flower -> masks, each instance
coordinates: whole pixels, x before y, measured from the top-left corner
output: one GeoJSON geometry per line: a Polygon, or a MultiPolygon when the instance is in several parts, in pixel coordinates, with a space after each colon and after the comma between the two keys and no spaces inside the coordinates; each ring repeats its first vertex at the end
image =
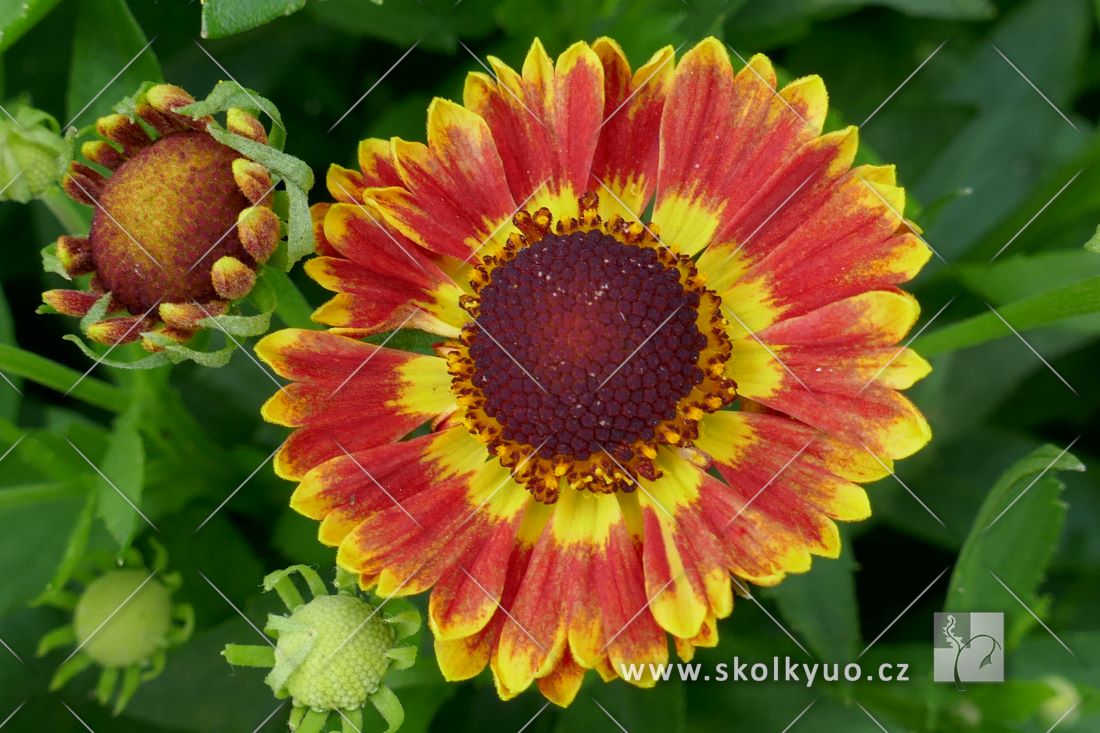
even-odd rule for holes
{"type": "Polygon", "coordinates": [[[264,405],[266,419],[296,429],[276,456],[276,473],[298,483],[290,504],[320,524],[319,540],[338,547],[338,562],[383,597],[432,591],[428,612],[438,661],[447,679],[468,679],[488,665],[505,700],[535,683],[551,701],[567,706],[590,668],[609,681],[627,665],[666,662],[670,634],[682,659],[717,641],[716,620],[732,613],[734,580],[769,586],[810,567],[812,555],[836,557],[841,546],[835,521],[863,520],[871,511],[861,483],[878,479],[930,440],[929,425],[899,391],[929,372],[926,361],[898,344],[918,317],[917,301],[895,287],[918,273],[930,251],[901,216],[905,199],[891,166],[854,165],[857,129],[821,134],[828,99],[819,77],[803,77],[776,91],[773,66],[760,55],[735,74],[723,45],[712,37],[675,62],[672,49],[662,49],[634,73],[613,40],[574,44],[553,63],[537,40],[519,73],[492,58],[493,76],[473,72],[466,81],[463,106],[437,98],[429,108],[427,142],[365,140],[359,148],[359,172],[333,166],[327,184],[337,203],[313,208],[318,253],[305,269],[336,296],[314,313],[331,331],[283,330],[258,343],[259,355],[290,383],[264,405]],[[406,325],[441,336],[433,354],[410,353],[356,340],[406,325]]]}
{"type": "Polygon", "coordinates": [[[47,633],[40,641],[36,654],[42,656],[56,649],[72,644],[76,648],[57,669],[50,683],[51,691],[58,690],[76,675],[93,665],[101,668],[96,693],[99,703],[106,706],[114,696],[113,714],[120,714],[141,684],[160,675],[165,666],[167,649],[181,645],[190,637],[195,622],[191,605],[173,602],[172,595],[182,585],[179,573],[165,573],[167,554],[159,544],[151,542],[154,557],[151,570],[146,568],[138,552],[131,551],[121,568],[112,557],[100,556],[92,565],[102,573],[85,585],[79,595],[63,592],[48,593],[42,602],[73,613],[72,622],[47,633]]]}
{"type": "Polygon", "coordinates": [[[288,158],[270,146],[266,129],[257,117],[237,104],[261,104],[253,94],[233,85],[237,92],[220,85],[207,101],[197,103],[183,88],[161,83],[142,90],[117,113],[100,118],[95,127],[99,137],[80,146],[85,162],[71,161],[61,183],[70,198],[94,208],[89,236],[61,236],[47,257],[56,259],[55,269],[68,278],[92,274],[88,288],[49,290],[42,295],[46,304],[59,313],[82,318],[82,330],[92,341],[111,346],[140,340],[147,350],[192,356],[198,353],[178,347],[203,327],[215,322],[224,330],[241,322],[227,319],[216,320],[253,289],[258,267],[270,259],[280,242],[283,222],[272,208],[278,179],[263,161],[288,158]],[[210,113],[225,110],[227,128],[221,130],[210,113]]]}
{"type": "Polygon", "coordinates": [[[386,733],[393,733],[402,723],[405,715],[397,696],[382,683],[389,670],[408,669],[415,661],[417,646],[396,643],[415,634],[420,626],[420,614],[413,608],[391,615],[379,613],[380,609],[363,600],[354,592],[354,579],[348,589],[338,576],[337,593],[331,595],[317,573],[308,566],[298,565],[269,574],[264,580],[265,591],[276,590],[290,613],[286,616],[270,615],[264,631],[278,641],[274,646],[227,645],[222,654],[233,665],[271,668],[265,680],[279,699],[292,698],[291,730],[322,731],[334,712],[342,722],[341,729],[364,731],[362,709],[370,702],[387,723],[386,733]],[[293,573],[299,574],[308,585],[313,598],[306,603],[291,578],[293,573]]]}

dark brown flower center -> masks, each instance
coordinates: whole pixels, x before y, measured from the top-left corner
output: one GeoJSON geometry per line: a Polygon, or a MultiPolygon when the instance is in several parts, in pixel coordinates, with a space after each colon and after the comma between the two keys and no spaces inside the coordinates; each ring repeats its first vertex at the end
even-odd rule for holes
{"type": "Polygon", "coordinates": [[[126,309],[135,314],[144,313],[159,302],[207,301],[217,297],[211,282],[210,268],[221,256],[233,256],[245,262],[252,262],[242,247],[234,227],[239,212],[250,205],[233,178],[232,161],[240,155],[203,132],[179,132],[161,138],[122,164],[109,178],[94,213],[90,239],[95,270],[102,283],[126,309]]]}
{"type": "Polygon", "coordinates": [[[624,459],[632,455],[629,446],[637,440],[651,440],[659,423],[675,418],[678,404],[705,377],[697,362],[708,341],[696,324],[701,296],[682,287],[680,270],[664,265],[653,248],[625,244],[601,231],[579,231],[568,234],[548,234],[492,271],[491,282],[481,289],[477,327],[468,350],[474,366],[472,382],[484,395],[484,412],[499,422],[505,439],[537,447],[544,458],[559,455],[581,458],[606,452],[624,459]]]}

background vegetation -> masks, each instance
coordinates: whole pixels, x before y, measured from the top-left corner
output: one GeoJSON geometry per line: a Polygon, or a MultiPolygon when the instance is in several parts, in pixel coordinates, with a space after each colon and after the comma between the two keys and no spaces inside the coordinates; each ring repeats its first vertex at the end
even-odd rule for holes
{"type": "MultiPolygon", "coordinates": [[[[1100,109],[1100,55],[1094,6],[1085,0],[513,0],[384,0],[252,0],[201,4],[179,0],[6,0],[0,7],[0,101],[23,99],[78,128],[86,126],[144,80],[164,78],[203,97],[218,79],[232,77],[278,103],[289,132],[287,148],[322,174],[329,162],[352,163],[357,140],[370,135],[423,139],[424,109],[435,94],[460,99],[463,76],[490,53],[517,65],[536,34],[554,54],[574,40],[612,34],[636,64],[666,42],[678,46],[717,33],[742,57],[764,50],[792,76],[819,72],[829,87],[834,125],[860,122],[867,156],[897,163],[915,217],[938,254],[913,287],[925,311],[917,347],[933,358],[935,372],[914,392],[937,436],[930,447],[870,489],[875,516],[850,530],[844,556],[746,601],[721,626],[722,644],[697,656],[703,663],[788,655],[847,662],[873,642],[862,661],[911,663],[908,685],[668,684],[647,692],[590,680],[572,708],[539,713],[526,731],[618,730],[608,713],[629,733],[726,730],[785,731],[813,730],[1032,731],[1100,730],[1100,503],[1096,473],[1076,470],[1096,462],[1100,315],[1100,256],[1086,247],[1100,220],[1100,142],[1094,122],[1100,109]],[[959,692],[930,682],[932,613],[943,608],[1006,612],[1008,682],[959,692]]],[[[258,587],[265,572],[300,560],[331,569],[333,554],[314,542],[314,525],[286,509],[289,490],[263,463],[284,435],[258,418],[258,407],[275,387],[246,352],[218,371],[186,366],[149,373],[96,368],[68,397],[62,394],[91,364],[63,337],[75,324],[35,313],[42,290],[61,285],[58,276],[43,274],[38,250],[75,222],[60,222],[48,204],[0,203],[0,373],[0,485],[0,636],[13,653],[0,649],[0,725],[5,732],[84,730],[66,704],[94,731],[276,731],[286,723],[258,672],[231,670],[217,653],[227,641],[255,642],[239,611],[259,625],[274,603],[258,587]],[[37,638],[66,621],[62,613],[29,604],[78,555],[144,542],[153,534],[166,545],[199,621],[193,640],[171,654],[166,674],[142,688],[122,717],[112,718],[89,698],[95,676],[84,674],[56,695],[45,688],[64,651],[36,659],[37,638]],[[152,533],[72,448],[73,444],[106,471],[158,526],[152,533]]],[[[426,639],[423,660],[397,682],[412,731],[520,730],[544,705],[534,693],[504,705],[485,677],[457,686],[441,682],[426,639]]],[[[319,290],[298,277],[308,300],[321,303],[319,290]]]]}

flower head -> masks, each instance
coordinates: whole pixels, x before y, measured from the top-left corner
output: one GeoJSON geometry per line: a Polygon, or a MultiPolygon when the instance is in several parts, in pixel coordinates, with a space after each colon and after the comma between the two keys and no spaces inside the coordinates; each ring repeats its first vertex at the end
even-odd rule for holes
{"type": "Polygon", "coordinates": [[[216,320],[252,291],[259,267],[273,256],[282,238],[283,222],[273,208],[277,175],[263,162],[287,158],[270,145],[267,132],[257,116],[234,104],[250,104],[257,98],[245,90],[216,89],[210,100],[198,103],[184,90],[166,83],[149,86],[119,108],[124,111],[101,118],[96,123],[97,138],[80,146],[85,162],[73,161],[62,179],[63,189],[75,200],[93,207],[91,229],[87,237],[61,236],[48,257],[65,277],[91,276],[87,289],[50,290],[42,295],[46,304],[62,314],[81,317],[83,331],[92,341],[112,346],[140,339],[146,350],[188,356],[193,353],[180,346],[202,328],[216,322],[219,328],[240,324],[230,319],[216,320]],[[216,124],[210,112],[225,110],[226,129],[216,124]]]}
{"type": "Polygon", "coordinates": [[[130,551],[125,563],[119,568],[110,558],[100,558],[95,565],[100,573],[85,584],[79,594],[56,592],[48,594],[43,601],[73,614],[72,622],[48,633],[39,642],[38,653],[40,657],[60,647],[74,645],[75,649],[56,671],[50,683],[50,690],[58,690],[78,673],[93,665],[101,668],[96,697],[105,706],[115,697],[113,712],[117,715],[124,709],[141,683],[157,677],[165,666],[167,649],[180,645],[190,637],[194,621],[190,605],[173,602],[172,595],[181,585],[178,573],[165,573],[167,557],[162,547],[154,543],[153,567],[148,569],[137,551],[130,551]]]}
{"type": "Polygon", "coordinates": [[[447,679],[468,679],[489,665],[501,697],[514,697],[534,682],[551,701],[567,706],[590,669],[610,681],[625,665],[667,661],[667,634],[682,658],[717,642],[716,620],[729,614],[742,580],[768,586],[840,551],[836,520],[863,520],[871,511],[861,483],[880,478],[930,439],[928,424],[899,391],[929,372],[927,362],[898,344],[918,317],[917,301],[895,287],[916,275],[930,251],[901,214],[905,199],[891,166],[854,166],[856,128],[821,134],[828,100],[820,78],[807,76],[778,89],[770,62],[758,55],[736,73],[721,42],[708,38],[677,61],[665,48],[634,72],[613,40],[574,44],[553,62],[536,40],[520,72],[490,57],[493,74],[470,73],[461,105],[437,98],[429,107],[427,145],[397,139],[363,141],[357,171],[332,167],[327,184],[337,203],[313,207],[318,253],[306,270],[336,296],[314,313],[330,332],[280,331],[263,339],[256,351],[291,383],[263,406],[265,418],[296,429],[276,457],[276,472],[299,483],[290,503],[321,523],[320,540],[339,547],[338,562],[383,596],[432,592],[428,611],[438,661],[447,679]],[[433,354],[414,354],[356,340],[407,325],[442,337],[433,354]]]}
{"type": "Polygon", "coordinates": [[[337,594],[329,594],[322,580],[311,568],[299,565],[267,575],[264,589],[278,592],[289,612],[286,616],[270,615],[265,631],[278,640],[272,647],[230,645],[222,652],[231,664],[272,668],[265,680],[277,697],[292,699],[291,729],[322,730],[330,715],[336,715],[346,723],[341,729],[363,730],[362,709],[369,703],[385,718],[388,733],[397,729],[403,720],[403,710],[395,695],[383,683],[387,671],[412,666],[417,647],[397,642],[416,633],[420,624],[419,614],[413,609],[394,614],[383,614],[351,589],[339,588],[337,594]],[[314,596],[306,603],[290,577],[295,573],[302,575],[314,596]]]}

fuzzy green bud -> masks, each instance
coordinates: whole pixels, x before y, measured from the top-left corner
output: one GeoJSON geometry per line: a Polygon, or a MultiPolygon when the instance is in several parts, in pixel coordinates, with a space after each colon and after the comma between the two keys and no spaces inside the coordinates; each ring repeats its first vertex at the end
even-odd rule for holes
{"type": "Polygon", "coordinates": [[[88,585],[78,601],[74,614],[74,628],[77,640],[88,657],[103,667],[124,667],[138,664],[150,658],[156,650],[164,645],[171,625],[172,615],[171,593],[161,582],[142,570],[121,569],[108,572],[88,585]]]}
{"type": "Polygon", "coordinates": [[[46,112],[36,109],[22,102],[18,102],[6,108],[13,117],[0,116],[0,189],[0,200],[11,200],[25,203],[42,194],[57,183],[64,167],[63,155],[66,144],[60,135],[57,121],[46,112]]]}

